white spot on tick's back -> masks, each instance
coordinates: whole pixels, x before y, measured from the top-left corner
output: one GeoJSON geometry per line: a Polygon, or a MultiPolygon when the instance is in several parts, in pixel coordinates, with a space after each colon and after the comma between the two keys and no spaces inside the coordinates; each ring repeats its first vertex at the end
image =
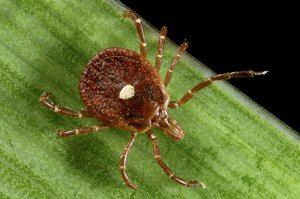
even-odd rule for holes
{"type": "Polygon", "coordinates": [[[135,93],[134,87],[131,85],[127,85],[125,86],[121,89],[121,90],[119,94],[119,98],[122,99],[126,99],[124,100],[134,97],[135,93]]]}

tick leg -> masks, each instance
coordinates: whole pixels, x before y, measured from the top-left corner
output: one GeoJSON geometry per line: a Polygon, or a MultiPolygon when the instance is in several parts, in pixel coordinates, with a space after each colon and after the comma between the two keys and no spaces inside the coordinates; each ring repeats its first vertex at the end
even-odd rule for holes
{"type": "Polygon", "coordinates": [[[184,104],[185,103],[190,99],[192,98],[195,93],[204,88],[210,85],[213,81],[222,80],[228,80],[232,78],[255,77],[253,76],[264,75],[269,71],[256,72],[251,70],[248,71],[239,71],[231,72],[220,74],[215,75],[201,82],[186,93],[179,101],[175,102],[170,102],[169,105],[170,108],[177,108],[184,104]]]}
{"type": "Polygon", "coordinates": [[[162,62],[163,51],[164,47],[165,40],[167,32],[167,27],[163,26],[160,31],[158,43],[158,48],[156,57],[155,66],[158,72],[160,70],[162,62]]]}
{"type": "Polygon", "coordinates": [[[171,79],[176,66],[182,55],[186,50],[188,48],[188,44],[187,42],[183,42],[180,47],[178,52],[172,62],[168,70],[167,71],[164,81],[164,84],[166,88],[168,84],[171,79]]]}
{"type": "Polygon", "coordinates": [[[147,131],[147,134],[149,138],[152,142],[153,147],[154,157],[157,162],[164,172],[172,179],[178,183],[185,186],[190,187],[196,187],[200,185],[202,189],[203,188],[206,188],[206,185],[201,182],[193,180],[189,181],[187,181],[181,178],[176,176],[172,171],[161,158],[160,153],[160,152],[156,136],[151,132],[153,131],[147,131]]]}
{"type": "Polygon", "coordinates": [[[126,184],[129,188],[136,189],[137,187],[137,185],[133,183],[132,183],[127,174],[126,169],[127,160],[128,154],[131,149],[135,139],[137,135],[137,133],[132,131],[130,140],[127,144],[125,148],[121,157],[120,168],[121,175],[126,184]]]}
{"type": "Polygon", "coordinates": [[[42,104],[43,105],[49,109],[57,113],[64,115],[66,115],[80,118],[85,117],[94,117],[87,111],[81,111],[77,112],[60,106],[53,103],[49,98],[52,94],[53,93],[48,92],[44,92],[46,93],[42,94],[39,100],[42,104]]]}
{"type": "Polygon", "coordinates": [[[130,10],[126,10],[123,14],[124,17],[127,17],[133,20],[135,24],[136,28],[140,41],[140,52],[142,56],[146,57],[146,47],[147,43],[146,42],[144,30],[142,25],[141,20],[137,15],[137,14],[130,10]]]}
{"type": "Polygon", "coordinates": [[[104,129],[108,128],[108,126],[98,125],[94,125],[96,126],[87,127],[77,128],[72,130],[66,131],[62,129],[59,129],[57,132],[58,136],[61,137],[67,137],[75,135],[79,135],[93,133],[101,130],[104,129]]]}

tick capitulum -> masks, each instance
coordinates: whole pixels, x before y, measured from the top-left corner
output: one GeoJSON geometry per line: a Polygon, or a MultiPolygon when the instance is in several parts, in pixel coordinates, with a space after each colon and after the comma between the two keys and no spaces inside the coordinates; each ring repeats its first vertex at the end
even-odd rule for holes
{"type": "Polygon", "coordinates": [[[102,121],[104,124],[87,127],[82,127],[67,131],[63,130],[58,131],[59,137],[66,137],[74,135],[93,133],[109,127],[114,127],[132,132],[131,137],[125,148],[121,157],[120,169],[122,177],[128,187],[135,189],[137,186],[129,178],[126,171],[127,157],[137,135],[146,133],[153,146],[154,157],[158,164],[162,169],[171,179],[184,186],[193,187],[199,186],[205,189],[205,184],[194,180],[188,181],[176,176],[173,172],[161,158],[157,140],[151,129],[155,127],[159,128],[169,137],[176,141],[181,140],[185,134],[183,130],[180,126],[167,112],[168,108],[178,108],[192,98],[196,92],[206,87],[216,80],[227,80],[233,77],[252,77],[258,75],[264,75],[267,71],[260,72],[248,71],[241,71],[219,74],[206,79],[198,84],[186,93],[182,98],[177,101],[170,101],[166,88],[172,77],[175,68],[181,56],[186,50],[188,46],[187,42],[182,43],[176,55],[171,63],[163,81],[158,73],[161,67],[164,45],[167,31],[167,27],[162,27],[159,36],[157,53],[154,67],[146,58],[146,42],[142,24],[140,18],[132,11],[129,10],[124,12],[124,17],[128,17],[134,22],[140,41],[140,54],[130,50],[121,48],[109,48],[97,53],[95,57],[91,59],[82,72],[79,82],[79,88],[80,96],[87,109],[86,111],[74,111],[55,104],[49,99],[51,93],[46,92],[40,98],[40,102],[49,109],[57,113],[80,118],[85,117],[94,117],[102,121]]]}

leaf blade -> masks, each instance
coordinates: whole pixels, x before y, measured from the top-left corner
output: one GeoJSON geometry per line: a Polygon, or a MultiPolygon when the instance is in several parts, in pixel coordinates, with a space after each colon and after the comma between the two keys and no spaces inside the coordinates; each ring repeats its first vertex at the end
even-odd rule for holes
{"type": "MultiPolygon", "coordinates": [[[[170,197],[191,198],[240,198],[246,195],[250,198],[295,198],[299,195],[300,177],[297,172],[300,162],[298,155],[300,151],[298,136],[293,136],[293,131],[283,125],[225,83],[217,83],[196,95],[193,100],[177,111],[170,111],[187,132],[185,139],[175,143],[156,131],[161,148],[163,158],[180,177],[200,179],[208,185],[207,190],[189,189],[175,184],[164,175],[153,159],[151,149],[151,145],[145,136],[140,136],[129,157],[128,171],[133,180],[139,184],[139,189],[133,192],[125,187],[119,175],[118,167],[120,154],[129,137],[125,132],[114,129],[106,130],[99,134],[66,139],[58,139],[53,131],[58,128],[71,129],[78,126],[93,125],[97,120],[79,120],[62,117],[42,108],[38,102],[39,96],[46,90],[54,92],[54,100],[61,104],[80,109],[84,106],[80,101],[77,89],[79,75],[87,61],[99,50],[113,46],[119,46],[131,49],[138,49],[136,34],[132,22],[121,18],[122,9],[110,1],[73,2],[69,1],[18,2],[6,1],[0,7],[0,89],[1,93],[0,102],[2,113],[0,117],[0,169],[1,183],[0,194],[14,198],[91,198],[130,198],[151,197],[162,198],[170,197]]],[[[186,55],[182,60],[169,86],[170,96],[176,100],[189,88],[212,73],[196,61],[186,55]]],[[[148,43],[149,60],[154,60],[158,35],[146,26],[148,43]]],[[[169,64],[177,49],[172,44],[167,44],[163,62],[169,64]]],[[[162,75],[167,68],[165,63],[162,75]]]]}

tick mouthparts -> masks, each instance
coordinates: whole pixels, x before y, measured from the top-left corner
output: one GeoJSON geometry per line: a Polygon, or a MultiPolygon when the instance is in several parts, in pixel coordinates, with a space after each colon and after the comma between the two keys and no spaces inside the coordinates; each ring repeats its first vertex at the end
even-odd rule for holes
{"type": "Polygon", "coordinates": [[[177,141],[181,140],[184,136],[185,134],[181,127],[179,125],[174,119],[170,118],[169,119],[169,127],[163,128],[162,129],[163,132],[169,137],[176,141],[177,141]]]}

